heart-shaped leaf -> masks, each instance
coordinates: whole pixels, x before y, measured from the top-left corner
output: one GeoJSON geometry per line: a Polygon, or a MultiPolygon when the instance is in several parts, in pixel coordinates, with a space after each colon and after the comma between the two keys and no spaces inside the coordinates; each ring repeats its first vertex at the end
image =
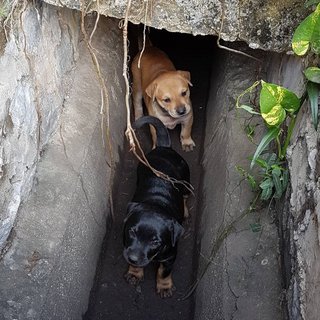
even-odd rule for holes
{"type": "Polygon", "coordinates": [[[316,67],[308,67],[304,72],[305,75],[308,80],[315,83],[320,84],[320,68],[316,67]]]}
{"type": "Polygon", "coordinates": [[[298,97],[294,93],[287,89],[278,85],[261,81],[262,87],[260,94],[260,109],[262,116],[265,120],[270,126],[279,126],[285,119],[286,115],[286,111],[290,113],[294,113],[299,109],[300,105],[300,101],[298,97]]]}
{"type": "Polygon", "coordinates": [[[311,45],[311,50],[318,54],[320,53],[320,3],[314,12],[307,17],[307,18],[302,21],[295,31],[293,37],[292,42],[292,46],[293,50],[297,55],[301,56],[307,53],[311,45]]]}
{"type": "Polygon", "coordinates": [[[285,120],[286,114],[285,110],[283,109],[281,105],[276,105],[267,113],[261,113],[261,115],[265,121],[269,126],[277,126],[281,125],[284,120],[285,120]]]}

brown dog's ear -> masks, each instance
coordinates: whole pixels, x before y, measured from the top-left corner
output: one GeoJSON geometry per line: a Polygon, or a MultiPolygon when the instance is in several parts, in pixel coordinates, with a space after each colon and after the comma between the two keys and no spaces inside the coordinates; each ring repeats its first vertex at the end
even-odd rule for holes
{"type": "Polygon", "coordinates": [[[152,81],[145,90],[146,94],[151,98],[152,98],[152,101],[156,100],[155,99],[156,91],[157,87],[157,83],[154,81],[152,81]]]}
{"type": "Polygon", "coordinates": [[[172,221],[171,230],[171,238],[172,246],[174,247],[176,245],[179,238],[182,234],[184,230],[184,228],[176,221],[172,221]]]}
{"type": "Polygon", "coordinates": [[[182,76],[186,81],[187,79],[188,84],[191,86],[193,86],[191,82],[191,75],[189,71],[185,71],[179,70],[177,71],[180,76],[182,76]]]}

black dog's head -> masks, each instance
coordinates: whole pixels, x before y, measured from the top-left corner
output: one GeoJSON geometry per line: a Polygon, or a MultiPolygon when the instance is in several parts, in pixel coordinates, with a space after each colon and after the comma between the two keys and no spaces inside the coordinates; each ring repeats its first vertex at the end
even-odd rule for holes
{"type": "Polygon", "coordinates": [[[175,248],[179,237],[184,229],[175,219],[155,211],[151,206],[141,203],[129,203],[127,211],[128,213],[125,223],[124,230],[124,249],[123,254],[128,263],[134,266],[141,267],[145,266],[154,259],[158,258],[165,259],[165,255],[170,255],[170,251],[175,248]]]}

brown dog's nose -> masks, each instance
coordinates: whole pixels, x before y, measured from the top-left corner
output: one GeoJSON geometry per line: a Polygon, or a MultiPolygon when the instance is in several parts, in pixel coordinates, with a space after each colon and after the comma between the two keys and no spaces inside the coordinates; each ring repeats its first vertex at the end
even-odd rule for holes
{"type": "Polygon", "coordinates": [[[182,115],[186,113],[186,108],[183,104],[183,106],[180,106],[176,108],[176,113],[180,115],[182,115]]]}

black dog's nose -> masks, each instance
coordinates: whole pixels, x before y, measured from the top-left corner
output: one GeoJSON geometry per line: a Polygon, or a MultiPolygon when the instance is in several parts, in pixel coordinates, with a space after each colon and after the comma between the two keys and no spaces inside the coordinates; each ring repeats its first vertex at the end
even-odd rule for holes
{"type": "Polygon", "coordinates": [[[128,254],[128,258],[129,262],[133,263],[133,264],[138,262],[139,258],[138,256],[134,254],[130,254],[129,256],[128,254]]]}
{"type": "Polygon", "coordinates": [[[177,114],[182,115],[186,113],[186,107],[184,106],[180,106],[176,108],[176,110],[177,114]]]}

